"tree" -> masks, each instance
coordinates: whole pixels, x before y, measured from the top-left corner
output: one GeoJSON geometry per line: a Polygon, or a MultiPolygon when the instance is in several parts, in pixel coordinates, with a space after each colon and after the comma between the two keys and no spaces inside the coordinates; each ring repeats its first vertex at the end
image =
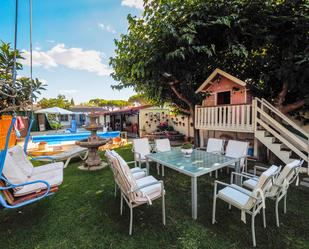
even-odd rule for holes
{"type": "Polygon", "coordinates": [[[146,105],[152,102],[146,98],[148,97],[145,96],[145,94],[139,93],[138,94],[132,95],[128,100],[129,103],[139,103],[141,105],[146,105]]]}
{"type": "Polygon", "coordinates": [[[92,99],[89,101],[89,105],[101,107],[111,108],[112,110],[116,108],[116,107],[121,108],[131,105],[130,104],[128,101],[122,100],[108,100],[97,98],[96,99],[92,99]]]}
{"type": "Polygon", "coordinates": [[[120,39],[115,41],[116,47],[115,56],[109,60],[114,70],[113,77],[118,83],[115,88],[133,87],[137,92],[142,92],[156,103],[170,102],[180,111],[194,117],[194,105],[200,102],[205,96],[194,94],[196,90],[213,70],[218,67],[242,79],[246,80],[254,92],[276,103],[283,112],[289,112],[295,110],[305,103],[309,94],[308,81],[309,70],[308,61],[309,56],[308,37],[309,24],[308,19],[308,6],[305,1],[298,0],[284,1],[254,0],[233,0],[229,1],[221,0],[186,0],[182,1],[164,0],[145,1],[143,18],[128,16],[128,33],[121,35],[120,39]]]}
{"type": "Polygon", "coordinates": [[[73,98],[71,98],[70,104],[71,106],[75,106],[75,103],[73,98]]]}
{"type": "MultiPolygon", "coordinates": [[[[15,84],[13,84],[12,77],[13,68],[14,62],[14,50],[11,49],[10,43],[1,42],[0,51],[0,109],[3,113],[5,111],[20,110],[25,109],[32,102],[36,101],[38,97],[41,93],[41,91],[45,90],[46,85],[44,84],[37,78],[31,81],[31,79],[27,77],[23,77],[17,78],[15,84]]],[[[16,59],[17,57],[16,68],[18,71],[23,69],[21,62],[24,58],[22,57],[20,52],[16,49],[16,59]]]]}
{"type": "Polygon", "coordinates": [[[66,99],[65,95],[60,95],[60,94],[56,97],[58,98],[44,98],[39,101],[38,104],[41,108],[59,107],[60,108],[66,109],[70,108],[71,104],[69,100],[66,99]]]}

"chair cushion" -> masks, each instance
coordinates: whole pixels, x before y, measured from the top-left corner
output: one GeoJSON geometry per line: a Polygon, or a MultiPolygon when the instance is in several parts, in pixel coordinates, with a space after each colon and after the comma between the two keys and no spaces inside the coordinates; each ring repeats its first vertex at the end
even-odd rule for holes
{"type": "Polygon", "coordinates": [[[132,171],[137,168],[133,168],[132,170],[131,168],[131,171],[133,175],[133,176],[136,180],[142,178],[146,176],[146,172],[144,171],[139,168],[138,168],[139,170],[132,171]]]}
{"type": "Polygon", "coordinates": [[[254,178],[249,179],[243,182],[243,186],[249,189],[253,190],[256,186],[258,182],[258,177],[254,177],[254,178]]]}
{"type": "Polygon", "coordinates": [[[251,197],[241,192],[244,192],[250,194],[251,194],[251,191],[249,191],[237,185],[233,184],[230,185],[233,187],[226,187],[219,191],[217,196],[221,199],[232,205],[241,209],[250,209],[251,207],[252,206],[247,207],[247,205],[251,197]]]}
{"type": "Polygon", "coordinates": [[[171,147],[169,139],[156,139],[155,141],[156,151],[160,152],[164,152],[171,151],[171,147]]]}
{"type": "MultiPolygon", "coordinates": [[[[63,169],[60,169],[52,171],[46,172],[39,174],[34,175],[29,178],[28,178],[27,182],[33,182],[31,181],[41,180],[45,181],[50,184],[51,187],[58,186],[63,182],[63,169]]],[[[25,185],[22,189],[14,191],[14,196],[17,196],[15,197],[26,195],[32,193],[42,191],[40,190],[46,189],[46,185],[43,183],[33,183],[35,184],[25,185]]]]}
{"type": "MultiPolygon", "coordinates": [[[[133,147],[134,151],[140,154],[142,160],[145,160],[145,156],[151,153],[150,148],[149,142],[148,138],[143,138],[139,139],[133,139],[133,147]]],[[[137,160],[139,159],[135,153],[135,160],[137,160]]]]}
{"type": "MultiPolygon", "coordinates": [[[[8,181],[15,185],[16,184],[21,184],[27,182],[28,178],[23,172],[20,167],[17,166],[9,153],[7,153],[6,156],[4,164],[4,166],[2,174],[6,177],[8,181]]],[[[18,187],[18,189],[21,189],[23,187],[18,187]]]]}
{"type": "Polygon", "coordinates": [[[144,185],[157,182],[158,183],[147,187],[142,188],[140,191],[144,194],[148,195],[150,199],[156,198],[157,197],[161,195],[161,183],[156,179],[152,176],[147,176],[140,179],[136,180],[138,188],[144,185]]]}
{"type": "MultiPolygon", "coordinates": [[[[62,152],[54,155],[48,156],[56,160],[65,160],[71,157],[74,157],[86,152],[87,150],[87,148],[77,147],[73,147],[73,148],[67,151],[62,152]]],[[[37,157],[38,160],[41,157],[37,157]]]]}
{"type": "Polygon", "coordinates": [[[63,170],[64,165],[63,162],[55,162],[57,163],[52,163],[36,167],[33,168],[32,176],[33,175],[41,174],[43,173],[56,170],[63,170]]]}
{"type": "Polygon", "coordinates": [[[17,145],[8,150],[8,154],[10,154],[14,162],[22,171],[27,177],[30,177],[32,175],[33,167],[33,166],[28,157],[24,152],[23,148],[21,146],[17,145]]]}

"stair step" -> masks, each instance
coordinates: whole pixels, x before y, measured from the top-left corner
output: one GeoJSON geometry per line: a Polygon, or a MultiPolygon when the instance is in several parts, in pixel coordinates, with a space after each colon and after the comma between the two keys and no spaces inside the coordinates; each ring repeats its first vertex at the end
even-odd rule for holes
{"type": "Polygon", "coordinates": [[[309,178],[305,177],[307,178],[302,178],[302,181],[307,182],[309,183],[309,178]]]}
{"type": "Polygon", "coordinates": [[[300,184],[301,186],[309,188],[309,183],[307,182],[301,181],[300,184]]]}

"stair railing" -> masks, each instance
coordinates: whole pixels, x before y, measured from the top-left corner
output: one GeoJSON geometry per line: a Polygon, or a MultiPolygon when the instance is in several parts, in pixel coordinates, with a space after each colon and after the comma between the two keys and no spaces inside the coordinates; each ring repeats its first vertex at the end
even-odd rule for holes
{"type": "MultiPolygon", "coordinates": [[[[255,123],[256,121],[255,127],[258,125],[262,126],[266,131],[270,133],[277,139],[295,153],[301,158],[308,162],[309,162],[309,134],[300,127],[281,112],[267,101],[264,99],[255,98],[255,123]],[[304,139],[302,139],[294,133],[289,130],[283,125],[281,119],[289,125],[293,127],[293,129],[297,131],[303,135],[304,139]]],[[[308,172],[309,174],[309,167],[308,172]]]]}

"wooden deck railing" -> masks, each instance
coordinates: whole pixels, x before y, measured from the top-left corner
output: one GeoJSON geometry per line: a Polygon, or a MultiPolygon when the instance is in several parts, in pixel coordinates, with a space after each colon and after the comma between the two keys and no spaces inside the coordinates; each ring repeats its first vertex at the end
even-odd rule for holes
{"type": "Polygon", "coordinates": [[[209,107],[195,106],[195,127],[198,129],[217,130],[221,130],[239,132],[254,132],[254,114],[253,105],[249,104],[245,104],[241,105],[233,105],[221,106],[209,107]]]}

